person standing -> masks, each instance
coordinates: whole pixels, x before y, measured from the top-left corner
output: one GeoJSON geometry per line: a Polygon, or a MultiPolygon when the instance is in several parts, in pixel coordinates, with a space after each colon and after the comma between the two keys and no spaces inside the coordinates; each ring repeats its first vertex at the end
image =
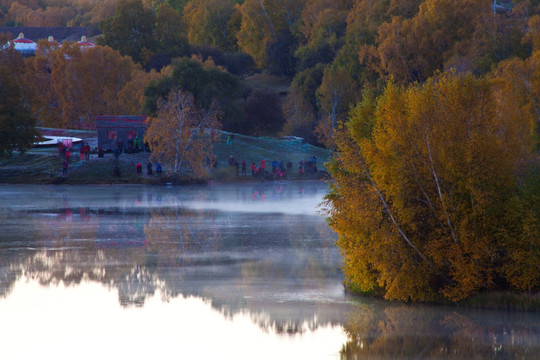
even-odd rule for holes
{"type": "Polygon", "coordinates": [[[85,159],[88,161],[90,157],[90,153],[91,149],[90,145],[87,143],[84,148],[85,159]]]}
{"type": "Polygon", "coordinates": [[[84,142],[82,143],[81,143],[79,151],[80,153],[80,161],[83,161],[85,157],[85,146],[84,142]]]}
{"type": "Polygon", "coordinates": [[[242,162],[241,169],[242,169],[241,172],[242,170],[242,175],[246,175],[246,170],[247,164],[245,158],[242,162]]]}
{"type": "Polygon", "coordinates": [[[293,165],[291,161],[287,161],[286,165],[287,169],[287,173],[290,174],[292,173],[292,169],[293,165]]]}

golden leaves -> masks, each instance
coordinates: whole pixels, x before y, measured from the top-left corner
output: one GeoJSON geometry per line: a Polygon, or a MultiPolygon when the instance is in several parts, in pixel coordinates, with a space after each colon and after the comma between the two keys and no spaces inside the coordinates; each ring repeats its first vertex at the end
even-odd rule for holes
{"type": "Polygon", "coordinates": [[[144,141],[149,143],[153,159],[166,163],[173,174],[188,173],[198,178],[204,178],[207,174],[207,164],[212,156],[212,144],[218,135],[213,132],[222,128],[218,121],[218,111],[214,102],[208,110],[199,110],[194,103],[192,95],[178,91],[169,93],[167,99],[159,99],[157,117],[149,119],[149,126],[145,134],[144,141]]]}
{"type": "MultiPolygon", "coordinates": [[[[513,241],[500,231],[501,227],[514,226],[520,227],[521,218],[510,221],[506,215],[517,210],[509,204],[517,190],[515,168],[530,154],[531,148],[523,145],[531,135],[525,119],[519,119],[511,112],[514,108],[499,105],[500,94],[494,84],[470,75],[458,75],[451,73],[439,75],[422,85],[413,85],[406,88],[389,83],[373,109],[367,100],[353,109],[347,128],[336,137],[339,154],[330,168],[335,180],[332,193],[327,199],[331,208],[331,225],[339,235],[338,243],[345,257],[345,273],[363,290],[371,289],[375,284],[384,289],[386,298],[406,300],[429,300],[440,294],[455,300],[463,298],[481,289],[502,286],[495,280],[503,276],[500,265],[511,260],[517,265],[524,256],[511,252],[513,241]]],[[[521,253],[533,251],[537,246],[518,246],[521,253]]],[[[529,212],[523,219],[532,219],[529,212]]],[[[534,231],[527,236],[536,236],[534,231]]]]}

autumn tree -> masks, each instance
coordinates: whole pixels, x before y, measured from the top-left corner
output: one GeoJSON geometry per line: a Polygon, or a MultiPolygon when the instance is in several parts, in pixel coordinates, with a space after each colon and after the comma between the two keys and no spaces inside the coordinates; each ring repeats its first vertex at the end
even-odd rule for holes
{"type": "Polygon", "coordinates": [[[380,64],[379,69],[381,76],[391,76],[402,84],[414,81],[423,82],[437,71],[452,67],[462,72],[469,71],[482,75],[491,69],[491,65],[512,55],[526,55],[526,49],[520,44],[525,32],[528,9],[525,3],[521,4],[509,14],[494,13],[492,9],[493,1],[487,0],[425,0],[419,7],[414,17],[407,18],[402,15],[403,11],[398,11],[394,17],[380,25],[377,30],[376,46],[380,64]]]}
{"type": "Polygon", "coordinates": [[[534,129],[532,134],[535,139],[536,147],[540,149],[540,50],[536,50],[528,59],[523,60],[516,58],[499,63],[498,67],[492,75],[499,85],[499,93],[502,104],[509,106],[518,106],[522,119],[527,119],[530,123],[530,128],[534,129]]]}
{"type": "MultiPolygon", "coordinates": [[[[521,251],[533,256],[538,246],[538,233],[528,231],[527,235],[511,232],[518,227],[513,221],[516,207],[510,206],[518,191],[517,177],[521,167],[531,159],[530,124],[516,113],[516,108],[498,106],[492,84],[486,80],[475,79],[471,74],[457,75],[451,73],[431,79],[423,85],[404,87],[389,84],[377,103],[369,97],[356,106],[347,125],[336,139],[339,155],[330,167],[334,180],[331,194],[326,198],[332,225],[339,235],[338,245],[345,257],[344,270],[350,282],[363,291],[382,289],[387,299],[428,300],[442,295],[455,300],[464,298],[482,289],[506,287],[504,265],[508,264],[513,250],[507,245],[521,238],[521,251]]],[[[528,283],[538,287],[538,274],[528,283]]]]}
{"type": "Polygon", "coordinates": [[[31,115],[29,108],[23,99],[23,93],[19,84],[9,68],[0,65],[0,158],[11,155],[14,150],[24,151],[31,148],[39,134],[35,127],[36,121],[31,115]]]}
{"type": "Polygon", "coordinates": [[[156,47],[155,34],[156,21],[154,12],[150,9],[145,8],[141,0],[119,0],[117,4],[115,16],[105,21],[100,25],[104,36],[100,40],[100,45],[107,45],[114,49],[118,50],[121,54],[129,56],[137,62],[142,63],[146,62],[154,52],[156,47]]]}
{"type": "Polygon", "coordinates": [[[166,99],[162,98],[158,99],[158,109],[156,118],[150,118],[148,128],[145,134],[144,141],[148,143],[152,152],[151,158],[168,165],[174,175],[189,174],[196,178],[205,178],[207,174],[207,159],[212,158],[212,145],[217,137],[213,136],[215,129],[220,129],[218,118],[218,111],[214,102],[210,104],[208,110],[201,110],[196,106],[192,95],[181,91],[170,92],[166,99]]]}
{"type": "Polygon", "coordinates": [[[282,135],[291,135],[300,137],[309,143],[315,143],[316,139],[314,133],[316,122],[316,117],[314,109],[309,102],[307,102],[297,89],[293,88],[288,94],[283,106],[283,111],[286,121],[281,131],[282,135]]]}
{"type": "Polygon", "coordinates": [[[233,116],[234,109],[228,107],[234,99],[238,96],[240,88],[238,79],[227,72],[222,70],[215,66],[210,65],[205,68],[201,63],[195,60],[184,57],[174,62],[171,76],[165,76],[149,84],[145,90],[145,109],[147,113],[154,114],[157,109],[157,102],[159,98],[166,98],[170,92],[180,89],[193,95],[193,100],[199,108],[208,108],[215,99],[224,113],[225,117],[233,116]]]}
{"type": "Polygon", "coordinates": [[[157,41],[156,52],[166,54],[171,59],[178,57],[184,56],[189,54],[189,45],[188,40],[184,34],[185,30],[185,25],[181,16],[177,11],[167,4],[162,4],[157,8],[156,23],[156,35],[157,41]]]}
{"type": "Polygon", "coordinates": [[[34,86],[40,95],[31,97],[32,111],[43,125],[54,127],[79,128],[94,128],[95,115],[104,114],[130,114],[142,112],[142,102],[144,86],[153,78],[157,78],[157,74],[153,72],[147,74],[128,57],[122,56],[117,52],[108,47],[97,46],[89,49],[82,49],[76,44],[65,42],[61,48],[57,45],[49,45],[41,43],[37,56],[28,60],[28,66],[31,70],[26,75],[27,86],[34,86]]]}
{"type": "Polygon", "coordinates": [[[296,74],[292,81],[291,86],[291,91],[297,91],[303,98],[306,101],[315,109],[317,108],[317,90],[321,85],[324,73],[326,66],[323,64],[317,64],[317,65],[301,71],[296,74]]]}
{"type": "Polygon", "coordinates": [[[328,147],[333,147],[333,141],[334,131],[338,128],[339,124],[345,120],[348,109],[355,99],[356,93],[356,86],[351,76],[346,70],[336,67],[329,66],[325,69],[321,85],[317,91],[317,96],[319,108],[321,115],[321,120],[317,126],[317,134],[320,141],[328,147]]]}
{"type": "Polygon", "coordinates": [[[186,5],[190,0],[159,0],[156,2],[160,3],[164,3],[170,6],[176,10],[177,12],[181,14],[182,13],[184,8],[186,5]]]}
{"type": "Polygon", "coordinates": [[[317,97],[316,93],[322,81],[325,65],[319,64],[304,70],[297,73],[292,81],[290,90],[283,104],[283,111],[286,121],[282,130],[282,135],[292,135],[301,137],[306,141],[313,144],[319,143],[314,132],[316,124],[318,118],[317,97]]]}
{"type": "Polygon", "coordinates": [[[343,44],[343,39],[346,27],[346,19],[352,2],[348,0],[330,1],[332,0],[317,0],[306,2],[301,14],[302,24],[300,31],[305,39],[305,43],[298,47],[295,55],[298,59],[298,69],[300,70],[311,67],[319,63],[327,64],[332,62],[336,54],[343,44]]]}
{"type": "MultiPolygon", "coordinates": [[[[258,67],[262,68],[270,63],[268,48],[272,54],[272,49],[282,49],[287,45],[283,43],[291,40],[289,34],[296,35],[301,12],[304,5],[304,0],[246,0],[240,5],[239,10],[242,16],[241,25],[237,34],[238,44],[240,49],[251,56],[258,67]]],[[[294,50],[289,52],[294,55],[294,50]]]]}
{"type": "MultiPolygon", "coordinates": [[[[539,194],[540,194],[539,162],[537,157],[536,161],[532,160],[522,165],[521,174],[519,181],[521,185],[518,194],[512,198],[511,203],[512,211],[508,213],[512,226],[507,242],[509,258],[504,266],[505,274],[512,285],[521,290],[532,290],[540,284],[538,276],[540,265],[540,222],[539,194]]],[[[515,124],[521,124],[533,140],[536,150],[540,149],[540,108],[539,104],[540,96],[540,51],[536,50],[528,59],[523,60],[516,58],[499,63],[497,70],[492,74],[496,87],[496,96],[499,107],[505,109],[505,114],[514,114],[513,118],[508,120],[515,124]]]]}
{"type": "Polygon", "coordinates": [[[231,32],[232,28],[230,27],[229,23],[233,14],[236,11],[233,0],[193,0],[188,3],[183,12],[183,17],[186,23],[187,31],[187,36],[191,44],[196,45],[206,45],[219,48],[225,51],[230,51],[236,49],[236,40],[231,32]]]}
{"type": "Polygon", "coordinates": [[[4,0],[0,2],[0,23],[5,23],[6,26],[30,26],[53,27],[76,26],[87,26],[91,31],[96,30],[100,22],[114,15],[114,11],[116,0],[44,0],[42,1],[4,0]],[[5,13],[2,19],[2,15],[3,9],[5,13]]]}
{"type": "Polygon", "coordinates": [[[351,0],[340,0],[336,1],[330,0],[314,0],[306,3],[302,10],[302,23],[301,32],[306,38],[308,44],[313,44],[321,41],[323,37],[328,37],[334,34],[342,36],[345,30],[346,24],[345,20],[351,4],[351,0]]]}

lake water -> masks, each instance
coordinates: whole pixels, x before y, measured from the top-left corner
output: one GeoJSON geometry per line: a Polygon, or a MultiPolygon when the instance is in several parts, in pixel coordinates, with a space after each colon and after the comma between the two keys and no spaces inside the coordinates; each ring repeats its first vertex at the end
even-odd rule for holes
{"type": "Polygon", "coordinates": [[[0,185],[0,359],[94,359],[98,358],[137,359],[354,359],[467,358],[540,359],[540,315],[535,313],[476,311],[442,307],[412,306],[349,296],[343,290],[339,251],[333,244],[334,236],[316,207],[326,193],[325,183],[298,182],[187,187],[145,186],[22,186],[0,185]]]}

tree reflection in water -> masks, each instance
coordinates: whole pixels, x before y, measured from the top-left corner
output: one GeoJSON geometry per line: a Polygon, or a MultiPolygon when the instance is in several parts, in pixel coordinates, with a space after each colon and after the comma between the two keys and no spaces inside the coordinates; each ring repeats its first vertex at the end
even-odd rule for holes
{"type": "Polygon", "coordinates": [[[293,190],[286,185],[268,186],[258,184],[224,191],[226,196],[209,188],[181,189],[173,188],[117,187],[114,192],[106,194],[100,188],[85,187],[85,193],[70,187],[48,188],[46,193],[29,187],[26,201],[32,204],[29,208],[24,204],[9,210],[0,207],[4,230],[0,235],[0,295],[6,297],[19,279],[36,279],[44,286],[62,283],[66,286],[74,286],[87,281],[101,283],[117,293],[121,306],[144,306],[146,299],[159,293],[164,301],[180,296],[195,296],[205,298],[226,317],[247,313],[264,330],[285,334],[300,333],[326,324],[339,325],[343,319],[342,303],[344,299],[337,251],[333,246],[333,236],[323,219],[312,214],[304,215],[292,205],[316,205],[323,186],[305,184],[293,190]],[[336,305],[324,298],[329,287],[340,300],[336,305]],[[270,213],[260,213],[267,207],[271,208],[270,213]],[[253,207],[259,212],[249,213],[253,207]]]}
{"type": "Polygon", "coordinates": [[[534,358],[540,351],[540,315],[497,312],[475,312],[425,306],[402,306],[366,299],[352,299],[344,294],[338,250],[333,246],[333,235],[323,219],[315,215],[313,210],[325,190],[323,186],[277,184],[268,186],[174,188],[158,187],[18,187],[0,186],[0,220],[0,302],[11,293],[15,283],[35,279],[45,286],[60,284],[72,286],[94,282],[118,292],[118,300],[122,307],[143,307],[149,298],[159,294],[164,302],[180,296],[202,298],[226,318],[248,315],[255,324],[266,332],[286,336],[302,335],[327,325],[340,327],[344,324],[349,341],[343,345],[342,358],[417,358],[419,353],[426,358],[534,358]]]}
{"type": "Polygon", "coordinates": [[[513,359],[537,359],[540,352],[540,317],[536,314],[524,314],[484,311],[467,311],[437,307],[398,305],[362,305],[349,318],[344,327],[349,341],[341,349],[342,359],[410,359],[417,358],[440,359],[486,359],[490,358],[513,359]]]}

